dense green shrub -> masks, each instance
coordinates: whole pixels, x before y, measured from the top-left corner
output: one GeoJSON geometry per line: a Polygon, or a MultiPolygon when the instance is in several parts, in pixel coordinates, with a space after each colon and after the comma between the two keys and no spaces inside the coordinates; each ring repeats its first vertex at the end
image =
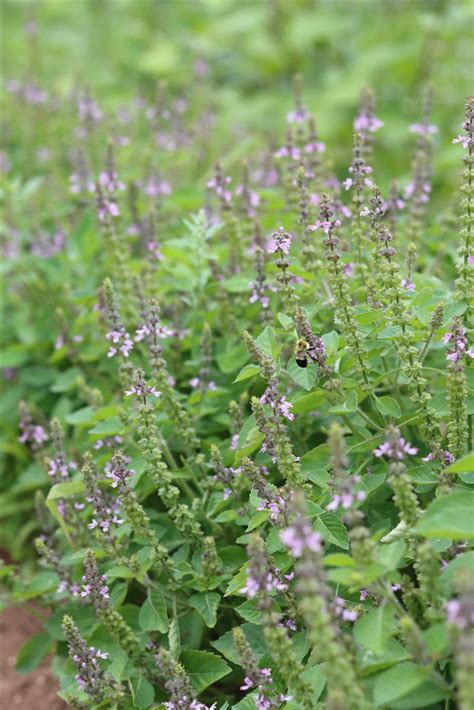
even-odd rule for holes
{"type": "MultiPolygon", "coordinates": [[[[4,358],[6,440],[4,446],[4,545],[23,566],[3,565],[7,601],[36,601],[51,611],[42,631],[19,652],[18,670],[31,671],[52,649],[62,697],[73,707],[254,708],[471,708],[473,704],[473,501],[471,319],[474,100],[456,95],[459,130],[444,113],[438,126],[437,77],[424,85],[421,104],[402,136],[403,113],[364,88],[344,129],[320,130],[319,114],[330,117],[332,109],[308,99],[298,75],[293,84],[294,106],[276,93],[278,77],[294,69],[285,33],[280,67],[274,49],[265,53],[252,82],[213,62],[219,24],[260,14],[260,5],[219,13],[206,4],[208,35],[189,77],[169,71],[173,83],[152,88],[145,79],[139,92],[104,92],[111,106],[100,103],[101,67],[94,93],[82,82],[62,86],[40,82],[40,68],[7,77],[5,107],[7,144],[3,164],[5,281],[4,358]],[[272,83],[271,117],[253,132],[237,118],[258,104],[267,71],[272,83]],[[457,162],[462,176],[456,190],[452,167],[457,162]],[[226,80],[226,71],[236,80],[235,96],[226,80]]],[[[304,2],[293,11],[280,2],[267,22],[291,21],[302,35],[312,9],[304,2]]],[[[431,16],[439,36],[449,35],[461,15],[441,5],[431,16]]],[[[198,22],[192,4],[173,11],[165,4],[166,22],[198,22]]],[[[318,12],[334,41],[346,24],[323,6],[318,12]]],[[[32,22],[27,28],[32,58],[40,55],[41,34],[32,22]]],[[[255,60],[251,49],[235,49],[241,71],[255,60]]],[[[393,27],[406,26],[410,38],[409,11],[397,8],[393,27]]],[[[126,2],[118,10],[118,19],[139,19],[126,2]]],[[[166,59],[162,49],[147,56],[153,67],[166,59]]],[[[183,39],[167,44],[173,62],[183,39]]],[[[330,65],[336,42],[320,51],[330,65]]],[[[143,18],[155,19],[152,3],[144,3],[143,18]]],[[[269,33],[256,29],[249,37],[259,41],[269,33]]],[[[18,23],[18,8],[11,8],[10,22],[18,23]]],[[[89,37],[105,37],[103,30],[91,29],[89,37]]],[[[446,92],[446,77],[440,74],[439,91],[446,92]]],[[[49,5],[50,29],[58,21],[49,5]]],[[[137,50],[130,37],[124,54],[137,50]]],[[[116,51],[121,37],[106,40],[116,51]]],[[[96,10],[99,24],[109,10],[96,10]]],[[[366,9],[352,15],[361,24],[366,9]]]]}

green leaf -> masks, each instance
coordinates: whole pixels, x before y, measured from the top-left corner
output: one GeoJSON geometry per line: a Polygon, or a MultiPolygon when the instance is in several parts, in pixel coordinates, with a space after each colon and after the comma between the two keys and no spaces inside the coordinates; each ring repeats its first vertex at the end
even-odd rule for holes
{"type": "MultiPolygon", "coordinates": [[[[324,671],[324,664],[320,664],[305,668],[301,674],[301,678],[310,684],[313,690],[312,693],[312,700],[315,704],[321,695],[326,684],[326,677],[324,671]]],[[[300,705],[295,701],[291,701],[286,704],[286,708],[289,710],[300,710],[300,705]]],[[[291,693],[291,686],[290,688],[290,695],[291,693]]]]}
{"type": "Polygon", "coordinates": [[[197,693],[201,693],[207,687],[231,672],[229,665],[220,657],[210,652],[197,650],[185,650],[181,655],[181,661],[197,693]]]}
{"type": "Polygon", "coordinates": [[[462,570],[464,574],[470,577],[473,584],[474,584],[474,550],[471,550],[459,555],[450,561],[442,573],[442,577],[443,583],[448,591],[449,595],[452,592],[456,578],[460,571],[462,570]]]}
{"type": "Polygon", "coordinates": [[[428,538],[440,538],[453,540],[474,539],[473,513],[474,509],[474,493],[469,491],[452,493],[434,500],[428,505],[423,516],[414,531],[428,538]]]}
{"type": "Polygon", "coordinates": [[[339,344],[339,335],[336,331],[332,331],[321,336],[324,343],[327,356],[329,357],[336,354],[338,350],[339,344]]]}
{"type": "Polygon", "coordinates": [[[379,674],[376,679],[374,685],[374,700],[377,707],[383,705],[392,704],[393,702],[402,698],[423,684],[426,678],[426,672],[422,669],[411,662],[404,662],[379,674]]]}
{"type": "Polygon", "coordinates": [[[315,366],[310,363],[305,369],[298,366],[293,357],[288,361],[287,368],[287,373],[296,384],[308,391],[312,390],[317,378],[317,372],[315,366]]]}
{"type": "Polygon", "coordinates": [[[406,551],[406,545],[404,541],[400,540],[379,547],[377,553],[378,561],[382,564],[389,570],[396,570],[406,551]]]}
{"type": "Polygon", "coordinates": [[[386,396],[376,398],[375,403],[378,410],[382,415],[391,417],[397,419],[401,417],[401,411],[400,407],[398,403],[393,397],[386,396]]]}
{"type": "Polygon", "coordinates": [[[60,393],[65,392],[72,388],[77,382],[78,378],[82,376],[81,370],[77,368],[71,368],[63,372],[58,376],[51,388],[51,391],[55,393],[60,393]]]}
{"type": "MultiPolygon", "coordinates": [[[[240,627],[244,633],[246,638],[249,643],[256,658],[259,660],[269,652],[264,638],[260,626],[249,623],[245,623],[240,627]]],[[[231,662],[241,667],[242,660],[235,647],[233,635],[232,631],[228,631],[215,641],[209,643],[215,648],[231,662]]]]}
{"type": "Polygon", "coordinates": [[[260,372],[260,368],[258,365],[250,364],[244,367],[233,381],[234,383],[248,379],[254,376],[260,372]]]}
{"type": "Polygon", "coordinates": [[[177,661],[181,652],[181,641],[179,625],[178,619],[174,616],[170,623],[168,635],[169,646],[170,652],[172,656],[177,661]]]}
{"type": "Polygon", "coordinates": [[[248,358],[247,350],[242,343],[231,349],[217,355],[216,359],[220,370],[225,374],[229,374],[242,367],[248,358]]]}
{"type": "Polygon", "coordinates": [[[270,326],[267,326],[257,338],[256,343],[265,354],[274,358],[277,352],[277,343],[274,331],[270,326]]]}
{"type": "Polygon", "coordinates": [[[329,445],[325,443],[318,446],[312,449],[303,455],[300,462],[303,471],[313,471],[315,470],[326,471],[329,466],[331,455],[329,445]]]}
{"type": "Polygon", "coordinates": [[[18,673],[29,673],[38,667],[51,650],[52,640],[49,634],[42,632],[34,635],[22,646],[17,656],[15,668],[18,673]]]}
{"type": "Polygon", "coordinates": [[[226,597],[239,592],[245,585],[247,581],[247,572],[248,564],[247,562],[241,567],[239,571],[232,579],[229,583],[224,596],[226,597]]]}
{"type": "Polygon", "coordinates": [[[284,329],[288,330],[289,329],[294,328],[294,322],[292,318],[287,315],[283,313],[278,313],[277,317],[284,329]]]}
{"type": "Polygon", "coordinates": [[[69,530],[63,517],[60,513],[57,506],[57,502],[62,499],[71,497],[83,493],[85,489],[83,481],[72,481],[68,482],[55,484],[50,490],[45,502],[52,514],[59,524],[67,538],[72,543],[69,530]]]}
{"type": "Polygon", "coordinates": [[[356,391],[352,390],[349,394],[345,402],[330,407],[328,411],[332,413],[338,414],[351,413],[357,411],[358,405],[358,400],[356,391]]]}
{"type": "Polygon", "coordinates": [[[257,607],[257,602],[253,599],[248,599],[247,601],[240,605],[235,608],[235,611],[246,621],[252,624],[259,625],[263,623],[262,619],[262,615],[261,611],[257,607]]]}
{"type": "Polygon", "coordinates": [[[113,416],[100,422],[93,428],[87,433],[94,435],[109,436],[122,434],[124,431],[124,425],[122,421],[117,416],[113,416]]]}
{"type": "Polygon", "coordinates": [[[146,679],[141,672],[138,677],[131,678],[129,682],[133,700],[134,707],[148,707],[153,704],[155,694],[154,689],[150,682],[146,679]]]}
{"type": "Polygon", "coordinates": [[[86,406],[66,416],[65,421],[69,424],[73,425],[84,424],[89,423],[92,419],[95,413],[93,407],[86,406]]]}
{"type": "Polygon", "coordinates": [[[358,619],[354,625],[353,633],[355,642],[378,655],[382,654],[390,637],[396,630],[396,626],[394,622],[394,610],[386,605],[381,606],[366,613],[358,619]]]}
{"type": "Polygon", "coordinates": [[[209,628],[213,628],[217,621],[217,611],[221,598],[219,594],[212,592],[207,592],[205,593],[199,593],[194,595],[189,598],[189,605],[197,611],[203,619],[205,623],[209,628]]]}
{"type": "Polygon", "coordinates": [[[269,513],[266,509],[262,511],[257,511],[250,520],[248,525],[245,532],[249,532],[259,527],[267,521],[269,517],[269,513]]]}
{"type": "Polygon", "coordinates": [[[152,589],[148,593],[148,597],[140,608],[139,617],[138,616],[140,628],[145,631],[158,631],[161,633],[167,633],[169,626],[166,603],[163,594],[160,590],[152,589]]]}
{"type": "Polygon", "coordinates": [[[315,528],[326,542],[336,545],[344,549],[349,549],[349,544],[347,530],[339,518],[333,513],[323,513],[315,519],[315,528]]]}
{"type": "Polygon", "coordinates": [[[445,469],[445,473],[474,473],[474,452],[471,452],[465,456],[457,461],[453,463],[445,469]]]}
{"type": "Polygon", "coordinates": [[[434,703],[436,703],[448,697],[448,692],[436,685],[432,682],[428,681],[423,683],[413,691],[409,693],[399,700],[394,702],[392,706],[393,710],[418,710],[421,708],[425,708],[432,707],[434,703]]]}

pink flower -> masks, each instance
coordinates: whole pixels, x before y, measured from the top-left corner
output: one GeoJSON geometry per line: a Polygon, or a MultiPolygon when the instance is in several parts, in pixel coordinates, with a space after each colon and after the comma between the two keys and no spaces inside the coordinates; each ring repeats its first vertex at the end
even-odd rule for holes
{"type": "Polygon", "coordinates": [[[398,437],[397,439],[390,439],[386,441],[373,451],[374,455],[379,458],[385,456],[394,460],[401,460],[405,458],[405,455],[415,455],[418,451],[418,449],[410,444],[402,437],[398,437]]]}
{"type": "Polygon", "coordinates": [[[280,540],[287,546],[294,557],[301,557],[305,549],[318,553],[321,549],[321,537],[319,533],[313,531],[309,523],[305,522],[302,524],[298,523],[280,532],[280,540]]]}

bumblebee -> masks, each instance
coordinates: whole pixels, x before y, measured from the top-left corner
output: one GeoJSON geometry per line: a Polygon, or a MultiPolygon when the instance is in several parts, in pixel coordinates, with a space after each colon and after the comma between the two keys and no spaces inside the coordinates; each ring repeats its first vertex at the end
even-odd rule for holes
{"type": "Polygon", "coordinates": [[[308,342],[303,338],[299,338],[296,344],[294,353],[295,359],[297,365],[302,368],[306,368],[308,364],[308,356],[312,359],[310,351],[310,346],[308,342]]]}

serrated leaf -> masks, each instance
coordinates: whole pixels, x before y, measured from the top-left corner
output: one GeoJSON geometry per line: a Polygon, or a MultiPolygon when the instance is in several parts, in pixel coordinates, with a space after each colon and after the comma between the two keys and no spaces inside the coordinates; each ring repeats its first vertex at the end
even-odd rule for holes
{"type": "Polygon", "coordinates": [[[158,631],[161,633],[167,633],[169,626],[166,603],[163,593],[159,590],[153,589],[148,591],[148,597],[140,608],[139,617],[138,616],[140,628],[146,631],[158,631]]]}
{"type": "Polygon", "coordinates": [[[92,407],[87,406],[80,409],[66,416],[65,420],[67,424],[76,425],[89,423],[92,419],[95,413],[92,407]]]}
{"type": "Polygon", "coordinates": [[[379,674],[376,679],[374,685],[374,699],[376,707],[390,704],[402,698],[420,686],[426,679],[426,671],[417,666],[411,662],[404,662],[379,674]]]}
{"type": "Polygon", "coordinates": [[[227,663],[220,657],[210,652],[198,650],[186,650],[181,655],[181,661],[197,693],[201,693],[207,687],[230,673],[231,669],[227,663]]]}
{"type": "Polygon", "coordinates": [[[267,521],[269,517],[269,513],[266,509],[262,511],[257,511],[250,520],[245,532],[249,532],[259,527],[267,521]]]}
{"type": "Polygon", "coordinates": [[[181,651],[181,642],[179,626],[178,619],[174,616],[170,623],[168,637],[170,652],[174,659],[178,661],[181,651]]]}
{"type": "Polygon", "coordinates": [[[316,367],[310,363],[306,368],[301,368],[293,358],[288,361],[287,368],[287,373],[296,384],[308,391],[312,390],[317,378],[317,374],[316,367]]]}
{"type": "Polygon", "coordinates": [[[339,518],[334,513],[324,513],[314,520],[315,528],[326,542],[336,545],[344,549],[349,549],[349,544],[347,530],[339,518]]]}
{"type": "Polygon", "coordinates": [[[261,611],[257,607],[257,602],[253,599],[249,599],[242,604],[236,607],[235,610],[244,620],[252,624],[259,625],[263,623],[261,611]]]}
{"type": "Polygon", "coordinates": [[[321,338],[324,343],[327,356],[329,357],[336,354],[338,350],[339,344],[339,334],[335,331],[330,331],[329,333],[323,334],[321,338]]]}
{"type": "Polygon", "coordinates": [[[232,578],[227,587],[226,591],[224,595],[226,597],[239,592],[242,588],[243,589],[247,581],[247,573],[248,563],[246,562],[240,569],[238,573],[232,578]]]}
{"type": "Polygon", "coordinates": [[[118,435],[123,434],[124,430],[124,425],[122,421],[117,416],[113,416],[102,421],[97,424],[96,426],[89,430],[88,434],[95,435],[107,436],[118,435]]]}
{"type": "Polygon", "coordinates": [[[229,374],[242,367],[242,366],[248,358],[247,350],[242,343],[231,349],[217,355],[216,360],[220,370],[225,374],[229,374]]]}
{"type": "Polygon", "coordinates": [[[370,650],[377,655],[381,655],[390,637],[396,630],[396,625],[394,622],[394,612],[392,608],[386,605],[381,606],[366,613],[358,619],[354,625],[353,634],[356,643],[370,650]]]}
{"type": "Polygon", "coordinates": [[[375,403],[378,410],[382,415],[391,417],[397,419],[401,417],[401,411],[400,407],[398,403],[394,398],[387,396],[384,396],[376,398],[375,403]]]}
{"type": "Polygon", "coordinates": [[[440,538],[453,540],[474,539],[473,513],[474,509],[474,493],[470,491],[452,493],[434,500],[428,505],[420,521],[414,529],[416,533],[428,538],[440,538]]]}
{"type": "Polygon", "coordinates": [[[469,454],[451,464],[445,469],[444,473],[474,473],[474,452],[470,452],[469,454]]]}
{"type": "Polygon", "coordinates": [[[277,349],[277,343],[274,331],[272,327],[266,326],[260,335],[256,338],[256,342],[260,349],[268,356],[275,357],[277,349]]]}
{"type": "Polygon", "coordinates": [[[189,598],[189,605],[197,611],[203,619],[205,623],[209,628],[213,628],[217,621],[217,610],[221,599],[220,595],[214,592],[206,592],[204,593],[199,593],[194,595],[189,598]]]}
{"type": "Polygon", "coordinates": [[[235,383],[248,379],[254,376],[260,372],[260,368],[258,365],[250,364],[244,367],[233,381],[235,383]]]}
{"type": "Polygon", "coordinates": [[[140,673],[137,678],[132,677],[129,682],[133,700],[134,707],[145,708],[153,704],[155,694],[154,689],[150,682],[144,677],[144,674],[140,673]]]}

